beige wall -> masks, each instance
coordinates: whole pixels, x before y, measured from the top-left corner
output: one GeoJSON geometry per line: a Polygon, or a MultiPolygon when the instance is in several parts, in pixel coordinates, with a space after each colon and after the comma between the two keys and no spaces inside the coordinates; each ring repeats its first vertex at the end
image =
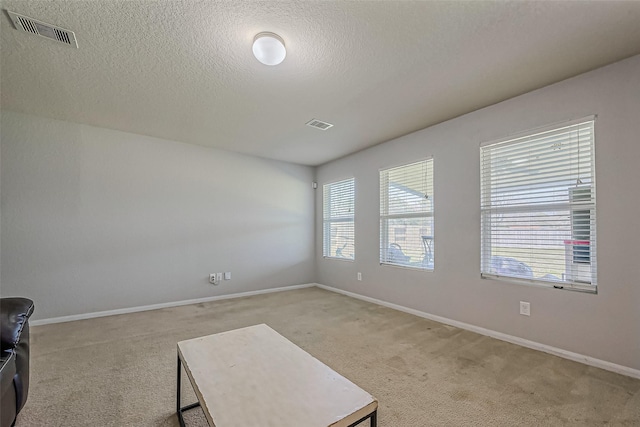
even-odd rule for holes
{"type": "Polygon", "coordinates": [[[515,336],[640,370],[640,229],[637,225],[640,198],[640,55],[611,65],[391,141],[319,167],[315,173],[320,187],[329,180],[354,176],[356,180],[356,262],[322,259],[321,191],[316,193],[316,234],[317,282],[425,312],[515,336]],[[596,128],[597,229],[598,249],[598,295],[480,279],[480,221],[479,144],[519,132],[597,113],[596,128]],[[435,202],[435,272],[428,272],[379,265],[379,169],[423,158],[428,155],[434,155],[435,202]],[[520,300],[531,302],[531,317],[519,316],[520,300]],[[356,272],[362,272],[363,281],[356,281],[356,272]]]}
{"type": "Polygon", "coordinates": [[[313,282],[314,273],[312,168],[300,166],[138,135],[3,111],[1,126],[1,169],[2,253],[1,292],[3,296],[20,295],[33,298],[37,307],[33,318],[38,319],[169,302],[313,282]],[[232,271],[232,279],[215,286],[208,283],[208,273],[232,271]]]}

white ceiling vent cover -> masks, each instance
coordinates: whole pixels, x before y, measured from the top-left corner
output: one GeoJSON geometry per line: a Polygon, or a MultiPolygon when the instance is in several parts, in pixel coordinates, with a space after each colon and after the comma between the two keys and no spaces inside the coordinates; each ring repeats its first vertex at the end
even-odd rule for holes
{"type": "Polygon", "coordinates": [[[29,17],[17,14],[7,10],[7,12],[13,22],[16,29],[51,39],[77,48],[77,43],[74,32],[42,22],[29,17]]]}
{"type": "Polygon", "coordinates": [[[306,123],[306,125],[322,130],[326,130],[333,126],[333,124],[332,124],[315,119],[312,119],[312,120],[306,123]]]}

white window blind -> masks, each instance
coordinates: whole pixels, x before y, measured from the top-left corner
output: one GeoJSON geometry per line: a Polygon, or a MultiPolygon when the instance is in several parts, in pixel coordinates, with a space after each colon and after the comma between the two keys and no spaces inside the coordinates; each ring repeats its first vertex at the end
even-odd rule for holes
{"type": "Polygon", "coordinates": [[[323,185],[323,257],[347,259],[352,260],[355,258],[355,248],[354,244],[355,240],[354,226],[355,210],[355,187],[354,178],[323,185]]]}
{"type": "Polygon", "coordinates": [[[434,266],[434,237],[433,158],[380,171],[380,263],[431,270],[434,266]]]}
{"type": "Polygon", "coordinates": [[[521,137],[481,146],[481,201],[482,235],[481,270],[483,277],[508,277],[558,287],[592,291],[596,290],[596,199],[594,165],[594,119],[588,118],[521,137]]]}

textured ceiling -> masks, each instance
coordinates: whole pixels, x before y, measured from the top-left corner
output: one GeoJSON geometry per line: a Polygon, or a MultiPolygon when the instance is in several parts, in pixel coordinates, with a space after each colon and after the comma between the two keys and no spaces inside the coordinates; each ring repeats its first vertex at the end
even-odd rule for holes
{"type": "Polygon", "coordinates": [[[16,30],[4,12],[1,18],[1,106],[5,109],[213,147],[303,164],[316,165],[635,54],[640,53],[640,2],[364,2],[120,1],[36,1],[2,1],[2,8],[75,31],[79,50],[16,30]],[[252,36],[261,31],[274,31],[284,38],[288,51],[285,61],[277,67],[264,66],[251,55],[252,36]],[[325,132],[304,125],[313,117],[336,125],[325,132]]]}

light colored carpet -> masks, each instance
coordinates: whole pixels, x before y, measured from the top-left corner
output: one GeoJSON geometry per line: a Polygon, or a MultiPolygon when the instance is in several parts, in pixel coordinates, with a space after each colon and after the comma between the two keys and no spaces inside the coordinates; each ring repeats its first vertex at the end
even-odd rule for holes
{"type": "MultiPolygon", "coordinates": [[[[640,381],[354,299],[316,288],[309,288],[272,294],[73,322],[33,327],[31,381],[28,402],[18,418],[17,426],[178,426],[175,410],[176,342],[182,340],[261,323],[265,323],[376,397],[380,401],[378,423],[380,427],[425,426],[609,425],[640,426],[640,381]]],[[[202,427],[207,423],[197,408],[188,418],[187,426],[202,427]]],[[[183,386],[184,405],[195,398],[186,382],[183,386]]]]}

